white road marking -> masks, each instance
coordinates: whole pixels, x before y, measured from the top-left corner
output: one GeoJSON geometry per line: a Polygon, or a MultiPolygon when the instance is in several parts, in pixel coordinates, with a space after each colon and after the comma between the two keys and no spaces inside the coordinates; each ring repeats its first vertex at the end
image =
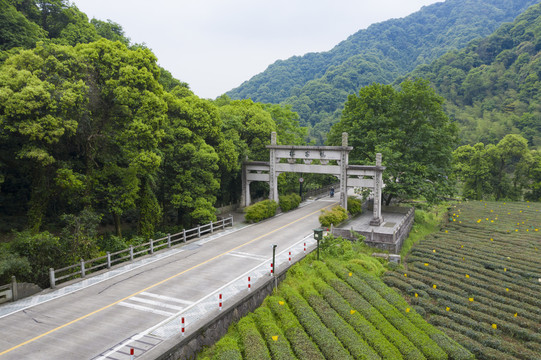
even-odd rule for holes
{"type": "Polygon", "coordinates": [[[159,299],[170,302],[174,302],[183,304],[187,305],[191,305],[195,302],[191,301],[180,299],[158,294],[146,292],[143,292],[139,295],[142,295],[159,299]]]}
{"type": "Polygon", "coordinates": [[[117,304],[123,306],[130,308],[156,314],[169,317],[175,315],[175,313],[159,310],[144,306],[129,303],[125,302],[121,302],[117,304]]]}
{"type": "Polygon", "coordinates": [[[184,307],[168,304],[161,302],[143,298],[135,296],[132,297],[128,299],[128,300],[142,303],[155,306],[174,310],[179,311],[183,309],[184,309],[184,307]]]}
{"type": "Polygon", "coordinates": [[[229,255],[244,258],[254,259],[255,260],[264,261],[269,259],[269,257],[253,254],[242,252],[237,251],[233,251],[226,254],[229,255]]]}

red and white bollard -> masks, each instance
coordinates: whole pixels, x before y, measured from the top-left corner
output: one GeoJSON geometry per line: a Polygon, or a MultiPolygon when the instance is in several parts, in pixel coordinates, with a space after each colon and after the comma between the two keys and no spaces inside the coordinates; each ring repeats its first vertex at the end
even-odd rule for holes
{"type": "Polygon", "coordinates": [[[185,334],[185,319],[183,316],[181,319],[181,331],[183,337],[185,334]]]}
{"type": "Polygon", "coordinates": [[[306,243],[304,243],[304,254],[306,254],[306,243]]]}
{"type": "Polygon", "coordinates": [[[130,360],[134,360],[134,350],[132,347],[130,350],[130,360]]]}
{"type": "Polygon", "coordinates": [[[222,294],[219,294],[219,309],[221,312],[222,308],[222,294]]]}
{"type": "Polygon", "coordinates": [[[291,251],[289,251],[289,264],[291,264],[291,251]]]}
{"type": "Polygon", "coordinates": [[[248,277],[248,291],[252,290],[251,289],[251,277],[248,277]]]}
{"type": "Polygon", "coordinates": [[[271,267],[270,272],[270,276],[274,275],[273,274],[273,263],[271,263],[270,266],[271,267]]]}

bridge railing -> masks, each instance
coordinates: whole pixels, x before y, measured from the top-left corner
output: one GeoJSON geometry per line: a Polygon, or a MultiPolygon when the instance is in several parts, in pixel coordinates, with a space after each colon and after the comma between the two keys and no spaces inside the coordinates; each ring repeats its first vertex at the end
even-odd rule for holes
{"type": "Polygon", "coordinates": [[[59,269],[49,268],[49,274],[50,284],[51,288],[55,288],[58,283],[71,280],[77,278],[85,278],[89,273],[105,269],[109,269],[114,265],[128,261],[132,261],[136,258],[146,255],[153,254],[157,251],[169,248],[179,243],[184,243],[191,239],[198,238],[204,235],[212,233],[217,230],[223,229],[227,226],[233,226],[233,216],[204,225],[200,225],[195,228],[189,229],[185,229],[181,232],[174,234],[169,234],[165,237],[157,239],[150,239],[148,242],[136,245],[132,245],[128,248],[114,252],[108,252],[103,256],[88,260],[81,259],[79,263],[59,269]]]}

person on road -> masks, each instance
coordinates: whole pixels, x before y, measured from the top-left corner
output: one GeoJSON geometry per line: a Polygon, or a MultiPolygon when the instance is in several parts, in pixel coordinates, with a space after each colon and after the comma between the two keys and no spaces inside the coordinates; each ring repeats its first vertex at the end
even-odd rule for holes
{"type": "Polygon", "coordinates": [[[330,197],[334,197],[334,191],[335,193],[334,187],[331,187],[330,190],[330,197]]]}

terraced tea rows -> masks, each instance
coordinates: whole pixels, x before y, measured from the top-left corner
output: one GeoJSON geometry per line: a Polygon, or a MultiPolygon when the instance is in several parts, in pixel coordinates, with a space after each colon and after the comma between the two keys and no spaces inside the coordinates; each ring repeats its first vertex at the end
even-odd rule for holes
{"type": "Polygon", "coordinates": [[[230,327],[228,334],[199,358],[228,359],[383,359],[473,359],[472,354],[442,332],[428,323],[397,293],[388,288],[378,277],[369,273],[362,267],[354,262],[344,262],[328,260],[324,263],[319,261],[305,262],[294,267],[275,295],[267,298],[261,307],[230,327]]]}
{"type": "Polygon", "coordinates": [[[439,233],[430,236],[413,247],[407,258],[404,270],[387,273],[383,279],[388,286],[398,289],[412,306],[429,321],[482,359],[541,359],[541,250],[541,204],[534,203],[465,202],[450,209],[449,222],[439,233]]]}

